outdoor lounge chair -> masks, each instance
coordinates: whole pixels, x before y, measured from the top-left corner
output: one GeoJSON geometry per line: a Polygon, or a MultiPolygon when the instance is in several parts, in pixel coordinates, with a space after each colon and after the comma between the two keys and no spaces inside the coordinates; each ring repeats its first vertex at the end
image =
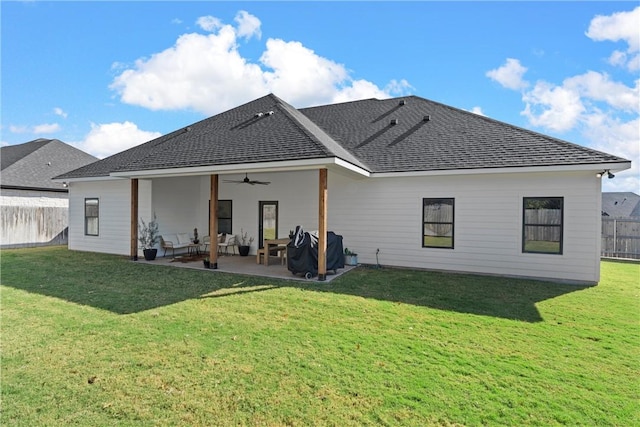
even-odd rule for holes
{"type": "Polygon", "coordinates": [[[160,236],[160,244],[162,249],[164,249],[164,253],[163,256],[165,256],[168,249],[172,249],[172,256],[175,256],[175,249],[186,248],[193,246],[192,242],[188,235],[189,234],[179,233],[177,234],[168,234],[160,236]]]}
{"type": "Polygon", "coordinates": [[[235,254],[237,245],[236,238],[234,235],[226,235],[226,239],[222,242],[218,243],[218,249],[219,253],[222,252],[222,251],[224,247],[224,252],[227,256],[228,255],[229,247],[233,248],[232,249],[232,254],[235,254]]]}

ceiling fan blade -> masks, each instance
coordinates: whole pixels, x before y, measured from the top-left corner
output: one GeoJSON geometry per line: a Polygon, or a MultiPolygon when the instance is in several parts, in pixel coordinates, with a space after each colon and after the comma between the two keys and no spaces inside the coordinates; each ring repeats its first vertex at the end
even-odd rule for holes
{"type": "Polygon", "coordinates": [[[251,180],[248,178],[248,174],[245,174],[245,178],[241,180],[223,180],[223,182],[230,183],[235,183],[239,184],[244,183],[252,185],[259,184],[264,185],[268,185],[271,183],[269,182],[263,181],[251,180]]]}

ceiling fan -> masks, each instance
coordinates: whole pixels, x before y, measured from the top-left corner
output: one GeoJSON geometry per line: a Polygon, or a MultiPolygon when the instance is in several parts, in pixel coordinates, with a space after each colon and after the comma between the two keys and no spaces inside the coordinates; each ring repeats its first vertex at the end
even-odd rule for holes
{"type": "Polygon", "coordinates": [[[231,183],[243,183],[253,185],[257,184],[264,185],[268,185],[271,183],[269,182],[263,181],[251,180],[248,178],[248,174],[245,174],[245,178],[242,180],[224,180],[224,182],[231,183]]]}

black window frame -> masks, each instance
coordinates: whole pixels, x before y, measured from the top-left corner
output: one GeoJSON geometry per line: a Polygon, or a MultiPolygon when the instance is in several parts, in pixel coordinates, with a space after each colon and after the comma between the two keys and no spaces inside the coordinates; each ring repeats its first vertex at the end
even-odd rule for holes
{"type": "Polygon", "coordinates": [[[440,197],[436,198],[422,198],[422,221],[421,244],[423,248],[448,249],[454,249],[455,245],[455,198],[449,198],[440,197]],[[438,245],[427,245],[424,238],[429,237],[425,235],[425,227],[427,224],[436,225],[451,225],[451,236],[444,235],[430,236],[433,237],[446,237],[451,239],[451,244],[446,246],[438,245]],[[445,204],[450,204],[451,208],[451,222],[435,221],[426,221],[425,214],[425,207],[428,202],[439,202],[443,204],[442,202],[448,202],[445,204]]]}
{"type": "Polygon", "coordinates": [[[84,198],[84,236],[99,236],[99,222],[100,212],[99,205],[100,207],[100,202],[99,198],[95,197],[84,198]],[[96,223],[96,227],[95,225],[96,230],[95,234],[89,232],[89,220],[95,218],[96,223]],[[95,207],[96,215],[89,215],[89,209],[90,205],[88,205],[88,201],[95,201],[95,207]]]}
{"type": "Polygon", "coordinates": [[[218,224],[218,233],[233,234],[233,201],[230,199],[225,199],[223,200],[218,200],[217,222],[218,224]],[[225,228],[225,231],[221,230],[221,220],[224,220],[225,224],[228,220],[229,228],[225,228]],[[227,214],[228,210],[228,217],[220,214],[227,214]]]}
{"type": "MultiPolygon", "coordinates": [[[[529,253],[555,255],[563,255],[564,249],[563,243],[564,239],[564,212],[565,208],[564,201],[564,197],[560,197],[556,196],[552,197],[541,197],[523,197],[522,210],[522,253],[529,253]],[[548,223],[541,223],[527,222],[527,216],[526,214],[529,201],[538,201],[536,202],[552,201],[555,203],[559,203],[560,215],[560,224],[548,223]],[[527,249],[527,242],[546,241],[541,239],[527,239],[527,230],[532,228],[552,228],[559,229],[557,244],[558,242],[558,251],[553,251],[538,249],[527,249]]],[[[555,240],[549,240],[552,242],[556,242],[555,240]]]]}

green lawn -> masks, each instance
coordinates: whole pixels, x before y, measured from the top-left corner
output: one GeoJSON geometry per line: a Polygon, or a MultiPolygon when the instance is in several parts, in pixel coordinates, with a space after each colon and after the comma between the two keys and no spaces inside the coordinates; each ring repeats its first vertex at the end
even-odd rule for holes
{"type": "Polygon", "coordinates": [[[329,283],[285,281],[134,263],[123,257],[73,252],[58,248],[1,251],[2,411],[0,425],[25,426],[171,426],[180,425],[317,426],[417,426],[502,425],[639,426],[640,331],[639,320],[640,264],[602,262],[602,282],[594,288],[514,279],[400,270],[359,268],[329,283]]]}

